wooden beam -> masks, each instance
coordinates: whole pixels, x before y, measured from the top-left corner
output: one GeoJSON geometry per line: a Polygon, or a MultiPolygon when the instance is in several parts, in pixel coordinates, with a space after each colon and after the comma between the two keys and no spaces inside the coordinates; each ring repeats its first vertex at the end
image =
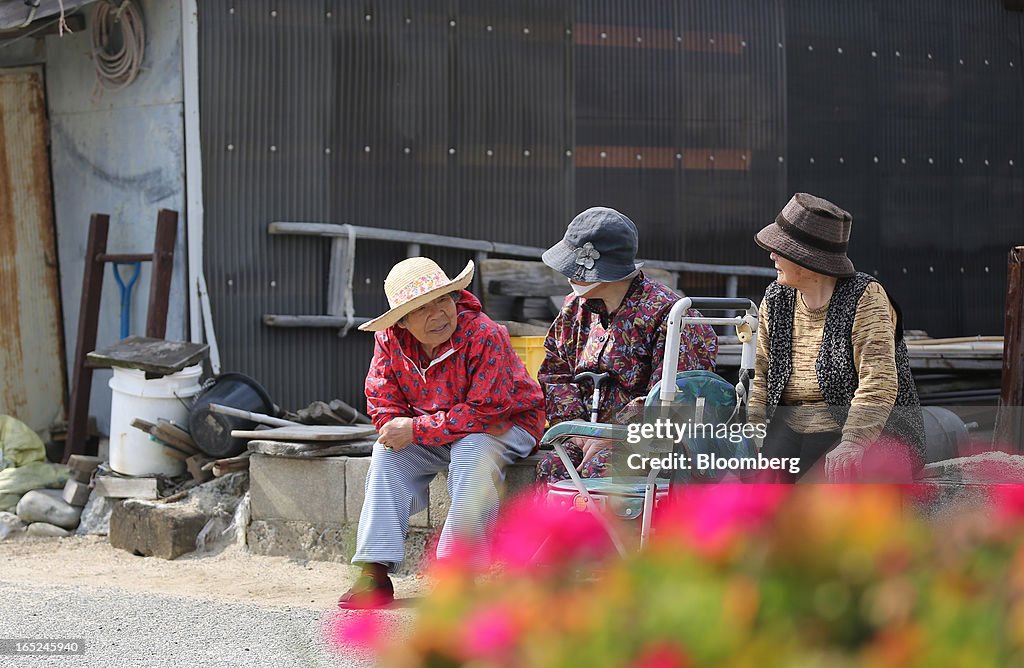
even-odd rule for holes
{"type": "Polygon", "coordinates": [[[1002,372],[1002,384],[999,405],[999,411],[993,437],[996,445],[1011,445],[1017,451],[1024,450],[1024,379],[1024,246],[1018,246],[1009,252],[1002,372]]]}
{"type": "Polygon", "coordinates": [[[146,336],[151,338],[162,339],[166,336],[166,325],[173,266],[173,260],[177,234],[178,212],[162,208],[157,215],[156,235],[152,257],[151,280],[147,317],[146,336]]]}
{"type": "Polygon", "coordinates": [[[87,422],[93,370],[86,363],[86,355],[95,349],[105,264],[98,259],[106,250],[109,228],[109,214],[93,214],[91,217],[86,251],[75,355],[74,359],[68,431],[63,458],[64,463],[74,454],[85,454],[87,422]]]}

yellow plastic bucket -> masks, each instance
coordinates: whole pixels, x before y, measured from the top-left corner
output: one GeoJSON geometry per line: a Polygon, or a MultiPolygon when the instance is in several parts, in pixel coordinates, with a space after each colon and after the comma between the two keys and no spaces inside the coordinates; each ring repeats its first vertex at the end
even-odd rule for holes
{"type": "Polygon", "coordinates": [[[546,337],[542,336],[516,336],[510,338],[514,350],[522,360],[531,376],[536,379],[539,368],[545,356],[544,341],[546,337]]]}

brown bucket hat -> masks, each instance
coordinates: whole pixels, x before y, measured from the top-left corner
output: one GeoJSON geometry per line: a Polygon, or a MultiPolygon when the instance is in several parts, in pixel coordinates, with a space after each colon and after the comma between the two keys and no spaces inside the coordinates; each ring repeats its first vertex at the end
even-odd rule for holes
{"type": "Polygon", "coordinates": [[[805,193],[796,193],[776,217],[775,222],[760,230],[754,240],[762,247],[811,271],[839,278],[855,275],[854,265],[846,255],[852,224],[851,214],[827,200],[805,193]]]}

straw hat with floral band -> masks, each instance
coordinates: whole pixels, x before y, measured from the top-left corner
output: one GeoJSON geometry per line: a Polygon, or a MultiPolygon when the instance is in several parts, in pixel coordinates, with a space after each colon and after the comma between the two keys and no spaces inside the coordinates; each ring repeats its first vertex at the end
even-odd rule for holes
{"type": "Polygon", "coordinates": [[[827,200],[805,193],[796,193],[776,217],[775,222],[760,230],[754,240],[762,247],[804,268],[827,276],[842,278],[853,276],[855,272],[853,263],[846,255],[852,224],[851,214],[827,200]]]}
{"type": "Polygon", "coordinates": [[[474,263],[470,260],[466,266],[454,279],[450,279],[434,260],[423,257],[413,257],[398,263],[390,271],[384,282],[384,289],[390,308],[387,312],[359,326],[360,331],[380,331],[392,326],[413,311],[448,293],[465,289],[472,280],[474,272],[474,263]]]}

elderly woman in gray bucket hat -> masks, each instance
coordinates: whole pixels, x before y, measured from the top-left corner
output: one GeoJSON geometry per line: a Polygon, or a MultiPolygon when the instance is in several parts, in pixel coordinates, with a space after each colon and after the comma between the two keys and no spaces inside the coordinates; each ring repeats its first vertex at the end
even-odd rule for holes
{"type": "MultiPolygon", "coordinates": [[[[537,375],[545,394],[547,416],[551,425],[574,419],[589,420],[593,384],[578,385],[574,379],[583,371],[608,375],[600,388],[599,421],[622,424],[642,417],[644,399],[661,378],[669,312],[679,297],[674,291],[644,275],[636,258],[638,239],[636,227],[628,217],[611,208],[595,207],[582,212],[570,223],[563,238],[542,255],[543,261],[566,277],[572,290],[545,338],[545,358],[537,375]]],[[[680,344],[678,370],[714,369],[717,352],[717,336],[710,326],[692,326],[685,329],[680,344]]],[[[608,441],[576,438],[565,449],[582,477],[602,477],[606,472],[611,452],[608,441]]],[[[554,482],[569,477],[563,463],[550,452],[538,463],[537,474],[540,482],[554,482]]]]}
{"type": "Polygon", "coordinates": [[[877,279],[856,270],[846,253],[852,225],[851,214],[823,198],[797,192],[769,226],[757,233],[755,241],[770,253],[778,275],[761,301],[755,370],[748,413],[753,422],[770,421],[761,451],[764,457],[797,457],[801,462],[799,475],[782,471],[768,472],[773,482],[820,479],[821,472],[828,481],[908,481],[923,462],[924,440],[920,407],[904,341],[900,312],[877,279]]]}

